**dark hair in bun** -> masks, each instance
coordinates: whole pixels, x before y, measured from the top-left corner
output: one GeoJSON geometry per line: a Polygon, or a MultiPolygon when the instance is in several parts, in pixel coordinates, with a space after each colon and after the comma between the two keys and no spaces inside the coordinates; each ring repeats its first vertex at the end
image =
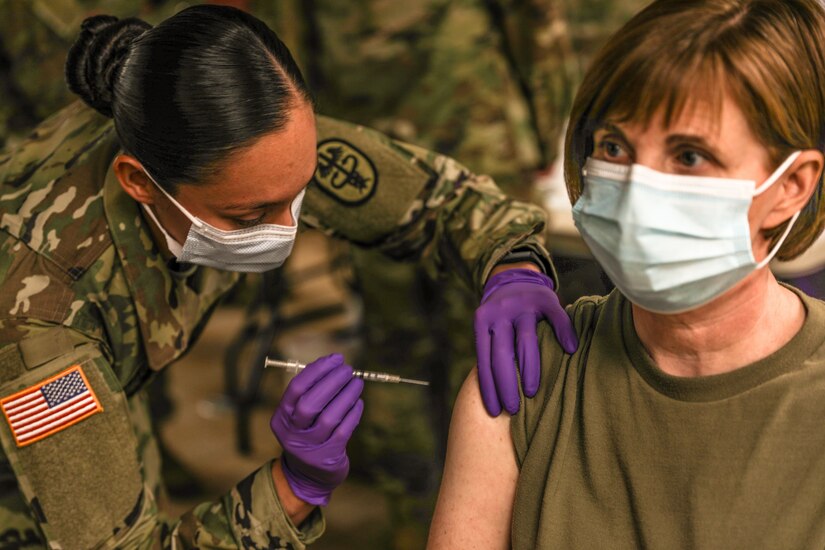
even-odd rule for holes
{"type": "Polygon", "coordinates": [[[250,145],[265,134],[282,130],[288,123],[291,109],[313,101],[302,76],[288,49],[264,23],[246,12],[226,6],[200,5],[185,9],[154,27],[134,18],[120,20],[111,16],[96,16],[84,20],[80,35],[68,55],[66,74],[69,87],[93,108],[112,118],[123,149],[139,160],[158,183],[172,193],[179,183],[196,184],[206,182],[232,152],[250,145]]]}
{"type": "Polygon", "coordinates": [[[115,86],[122,66],[133,41],[152,26],[136,17],[120,20],[114,16],[98,15],[86,19],[82,22],[80,35],[68,53],[65,69],[65,74],[69,89],[78,95],[89,105],[109,118],[113,116],[112,107],[115,86]]]}

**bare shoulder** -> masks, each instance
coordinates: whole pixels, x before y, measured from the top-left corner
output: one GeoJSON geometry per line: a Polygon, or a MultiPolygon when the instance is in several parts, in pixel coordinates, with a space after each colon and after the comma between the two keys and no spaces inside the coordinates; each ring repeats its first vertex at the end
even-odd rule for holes
{"type": "Polygon", "coordinates": [[[510,416],[490,417],[484,408],[478,386],[475,369],[466,379],[458,395],[452,418],[444,474],[429,538],[428,548],[508,548],[510,544],[510,527],[518,470],[510,433],[510,416]]]}
{"type": "Polygon", "coordinates": [[[505,412],[496,417],[491,417],[484,407],[480,391],[477,369],[473,369],[466,378],[460,389],[454,408],[451,423],[451,439],[454,431],[456,436],[464,435],[463,431],[468,431],[468,439],[487,439],[483,436],[496,434],[507,438],[509,447],[510,416],[505,412]]]}

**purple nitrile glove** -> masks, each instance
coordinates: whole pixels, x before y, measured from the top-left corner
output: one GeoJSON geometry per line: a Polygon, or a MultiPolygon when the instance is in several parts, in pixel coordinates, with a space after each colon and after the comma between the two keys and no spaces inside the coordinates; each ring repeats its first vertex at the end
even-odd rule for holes
{"type": "Polygon", "coordinates": [[[286,479],[296,496],[307,503],[318,505],[328,504],[332,491],[348,477],[349,461],[346,452],[346,446],[361,417],[364,402],[359,398],[364,386],[363,380],[353,377],[353,369],[344,363],[343,355],[333,354],[313,361],[290,382],[270,423],[273,432],[283,448],[282,463],[286,479]]]}
{"type": "Polygon", "coordinates": [[[550,323],[561,346],[568,353],[573,354],[578,346],[578,340],[571,321],[555,293],[552,279],[545,275],[531,270],[514,268],[493,275],[485,286],[480,306],[475,313],[474,324],[480,389],[483,402],[489,414],[496,417],[503,408],[514,415],[519,409],[518,381],[514,362],[516,345],[524,394],[529,397],[535,396],[540,380],[540,360],[537,333],[537,324],[543,317],[550,323]]]}

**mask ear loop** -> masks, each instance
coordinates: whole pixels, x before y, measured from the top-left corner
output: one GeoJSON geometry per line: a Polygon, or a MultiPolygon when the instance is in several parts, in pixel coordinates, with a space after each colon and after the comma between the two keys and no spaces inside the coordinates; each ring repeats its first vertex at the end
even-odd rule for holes
{"type": "Polygon", "coordinates": [[[143,166],[143,171],[147,176],[162,193],[177,207],[179,211],[187,217],[190,221],[192,223],[198,227],[202,227],[203,223],[201,220],[191,214],[177,201],[165,190],[147,170],[143,166]]]}
{"type": "MultiPolygon", "coordinates": [[[[140,203],[144,210],[160,230],[164,236],[169,250],[176,258],[180,258],[183,249],[182,245],[175,240],[166,230],[157,218],[151,208],[148,205],[140,203]]],[[[186,216],[195,224],[195,221],[184,208],[162,188],[143,166],[142,167],[145,174],[160,191],[186,216]]]]}
{"type": "Polygon", "coordinates": [[[182,255],[182,245],[175,240],[166,230],[149,207],[145,204],[140,203],[145,211],[156,225],[164,236],[169,250],[177,259],[182,255]]]}
{"type": "Polygon", "coordinates": [[[754,190],[753,196],[757,196],[761,194],[771,187],[787,170],[796,160],[798,158],[802,151],[796,151],[789,156],[776,170],[765,182],[754,190]]]}
{"type": "MultiPolygon", "coordinates": [[[[754,196],[758,196],[772,186],[787,170],[800,155],[802,151],[796,151],[787,158],[774,173],[773,175],[754,191],[754,196]]],[[[782,236],[767,257],[757,264],[756,269],[760,269],[766,266],[773,259],[780,249],[801,214],[801,210],[795,213],[791,219],[782,236]]]]}
{"type": "Polygon", "coordinates": [[[777,254],[785,240],[789,234],[793,226],[798,219],[801,214],[801,211],[797,211],[793,216],[791,220],[777,244],[774,248],[765,259],[758,263],[756,269],[760,269],[766,266],[774,257],[777,254]]]}

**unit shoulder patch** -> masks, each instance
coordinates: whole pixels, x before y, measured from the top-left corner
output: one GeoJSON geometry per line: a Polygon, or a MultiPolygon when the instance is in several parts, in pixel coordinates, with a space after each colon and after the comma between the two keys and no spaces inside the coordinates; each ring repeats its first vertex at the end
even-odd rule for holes
{"type": "Polygon", "coordinates": [[[372,197],[378,184],[379,174],[373,161],[364,152],[345,140],[337,138],[329,138],[318,143],[318,166],[312,179],[322,191],[341,203],[350,206],[357,206],[366,202],[372,197]]]}
{"type": "Polygon", "coordinates": [[[0,400],[0,407],[10,427],[18,447],[23,447],[61,431],[103,410],[101,405],[79,364],[75,365],[32,386],[0,400]]]}

